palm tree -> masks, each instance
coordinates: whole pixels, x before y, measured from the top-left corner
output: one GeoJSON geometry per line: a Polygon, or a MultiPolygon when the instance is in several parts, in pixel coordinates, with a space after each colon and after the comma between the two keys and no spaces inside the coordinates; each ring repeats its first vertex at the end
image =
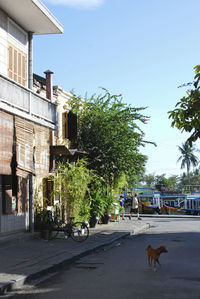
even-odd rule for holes
{"type": "Polygon", "coordinates": [[[189,188],[189,192],[190,190],[190,166],[196,167],[199,163],[199,159],[194,154],[195,151],[198,152],[200,151],[196,149],[195,146],[190,146],[188,142],[187,141],[181,145],[183,146],[178,146],[179,151],[181,152],[181,156],[178,158],[177,163],[181,161],[181,169],[185,168],[186,165],[189,188]]]}

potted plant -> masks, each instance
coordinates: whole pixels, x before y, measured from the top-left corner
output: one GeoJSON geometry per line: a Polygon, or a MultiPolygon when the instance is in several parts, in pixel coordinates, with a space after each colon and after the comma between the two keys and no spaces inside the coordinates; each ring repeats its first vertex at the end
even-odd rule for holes
{"type": "Polygon", "coordinates": [[[114,202],[114,198],[112,194],[110,189],[107,189],[105,193],[105,200],[104,213],[102,217],[102,224],[108,224],[109,220],[110,221],[112,210],[113,212],[114,202]]]}
{"type": "Polygon", "coordinates": [[[75,163],[71,163],[68,161],[62,162],[58,162],[54,174],[50,179],[54,185],[54,190],[52,193],[52,195],[61,197],[60,198],[62,213],[67,218],[63,220],[69,220],[70,217],[74,217],[74,221],[88,221],[90,212],[90,201],[87,195],[88,191],[88,186],[93,178],[92,171],[87,168],[87,163],[85,159],[80,159],[75,163]]]}
{"type": "Polygon", "coordinates": [[[49,211],[45,209],[42,210],[38,212],[36,210],[35,219],[35,228],[37,231],[41,231],[41,234],[42,238],[47,239],[49,239],[50,221],[49,215],[49,211]]]}
{"type": "Polygon", "coordinates": [[[91,228],[96,226],[101,216],[103,216],[104,212],[105,204],[105,199],[103,196],[102,191],[99,187],[98,189],[99,186],[93,186],[92,190],[90,190],[90,195],[89,193],[90,201],[90,222],[89,220],[90,226],[91,228]]]}

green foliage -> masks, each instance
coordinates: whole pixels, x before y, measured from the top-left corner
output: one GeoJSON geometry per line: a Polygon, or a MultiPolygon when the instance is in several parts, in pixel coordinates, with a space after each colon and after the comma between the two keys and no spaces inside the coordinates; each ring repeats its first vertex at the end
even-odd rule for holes
{"type": "Polygon", "coordinates": [[[53,194],[61,197],[62,206],[66,206],[68,214],[68,218],[71,217],[75,217],[75,221],[89,220],[89,215],[90,209],[89,204],[90,204],[86,194],[88,190],[88,185],[93,178],[93,173],[87,169],[87,163],[83,158],[75,163],[68,163],[70,162],[63,163],[58,163],[54,176],[52,180],[54,183],[54,190],[53,194]]]}
{"type": "Polygon", "coordinates": [[[200,82],[200,65],[194,66],[195,72],[194,82],[186,85],[193,85],[193,88],[191,90],[187,91],[187,96],[184,97],[180,99],[180,100],[176,105],[177,108],[168,112],[170,116],[168,117],[172,119],[171,127],[176,127],[180,130],[185,131],[190,133],[190,136],[187,141],[188,141],[190,145],[197,140],[200,136],[200,82]]]}
{"type": "Polygon", "coordinates": [[[108,187],[106,191],[105,189],[105,201],[104,214],[107,214],[108,215],[112,213],[114,206],[115,201],[116,203],[116,195],[115,197],[112,193],[112,190],[109,188],[108,187]]]}
{"type": "Polygon", "coordinates": [[[149,187],[153,188],[155,185],[155,174],[149,174],[145,175],[141,178],[141,182],[144,182],[147,187],[149,187]]]}
{"type": "Polygon", "coordinates": [[[191,165],[193,166],[197,166],[199,163],[199,159],[194,155],[194,151],[199,151],[194,148],[196,147],[188,144],[190,143],[186,142],[182,144],[182,147],[178,146],[179,151],[181,152],[181,156],[179,158],[177,162],[181,161],[181,169],[185,168],[185,166],[187,170],[188,182],[190,186],[190,169],[191,165]]]}
{"type": "Polygon", "coordinates": [[[175,175],[173,175],[167,178],[165,174],[159,175],[149,174],[145,176],[144,176],[141,182],[145,183],[145,186],[149,187],[154,188],[159,191],[160,191],[164,188],[176,188],[178,185],[180,180],[179,176],[175,175]]]}
{"type": "Polygon", "coordinates": [[[100,179],[97,176],[96,178],[93,182],[90,187],[89,195],[90,201],[91,215],[94,215],[98,217],[110,214],[113,210],[114,206],[114,204],[116,201],[116,197],[113,193],[111,188],[105,185],[105,184],[104,180],[100,179]]]}
{"type": "Polygon", "coordinates": [[[117,197],[120,191],[121,190],[127,187],[128,186],[127,175],[123,172],[122,171],[121,175],[117,176],[114,178],[113,187],[113,194],[117,197]]]}
{"type": "Polygon", "coordinates": [[[89,196],[90,201],[91,215],[93,215],[99,217],[104,215],[105,207],[106,203],[105,192],[105,186],[100,181],[96,180],[94,181],[93,181],[90,187],[89,196]]]}
{"type": "MultiPolygon", "coordinates": [[[[196,189],[199,190],[200,184],[200,173],[199,169],[194,169],[194,170],[190,172],[190,185],[191,183],[192,187],[195,186],[199,187],[196,189]]],[[[182,186],[186,185],[185,186],[189,185],[188,176],[186,173],[183,173],[180,177],[180,185],[182,186]]]]}
{"type": "Polygon", "coordinates": [[[122,215],[123,211],[124,213],[124,208],[119,205],[119,211],[117,215],[118,216],[122,215]]]}
{"type": "Polygon", "coordinates": [[[139,147],[142,147],[151,142],[144,140],[144,133],[137,123],[146,124],[150,117],[141,114],[145,107],[135,108],[123,103],[122,102],[122,95],[112,95],[105,89],[103,89],[104,95],[95,96],[95,95],[88,99],[82,100],[74,94],[73,99],[71,103],[72,111],[78,115],[78,120],[79,126],[77,143],[79,148],[89,153],[88,156],[89,168],[95,170],[99,177],[103,177],[107,184],[113,185],[116,178],[121,176],[122,172],[128,177],[140,176],[144,171],[147,157],[139,153],[139,147]]]}
{"type": "Polygon", "coordinates": [[[181,169],[185,168],[186,166],[188,172],[190,170],[190,165],[197,166],[199,164],[199,160],[194,154],[195,151],[199,151],[197,150],[196,150],[194,145],[192,146],[190,146],[188,142],[186,142],[182,144],[182,148],[181,146],[178,146],[178,148],[181,153],[181,155],[177,161],[178,162],[182,161],[181,162],[181,169]]]}
{"type": "Polygon", "coordinates": [[[180,179],[181,178],[177,175],[172,175],[167,179],[168,183],[168,186],[171,187],[177,187],[179,183],[180,179]]]}
{"type": "Polygon", "coordinates": [[[161,191],[163,187],[167,187],[169,186],[168,181],[168,180],[165,176],[165,174],[161,174],[163,175],[157,175],[156,177],[155,186],[157,190],[161,191]]]}

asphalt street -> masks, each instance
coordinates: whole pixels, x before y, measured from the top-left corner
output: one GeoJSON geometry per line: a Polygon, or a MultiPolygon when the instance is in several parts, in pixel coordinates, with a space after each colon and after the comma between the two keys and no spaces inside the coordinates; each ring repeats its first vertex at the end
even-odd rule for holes
{"type": "MultiPolygon", "coordinates": [[[[109,245],[99,248],[89,255],[81,258],[70,265],[59,271],[52,277],[33,286],[29,285],[24,289],[15,294],[14,298],[30,299],[35,298],[39,299],[43,298],[47,299],[55,298],[96,299],[104,298],[115,299],[134,298],[143,299],[163,298],[180,299],[189,298],[193,299],[200,298],[200,290],[199,286],[200,280],[200,256],[199,252],[200,242],[200,223],[199,219],[191,218],[192,219],[144,218],[142,221],[150,224],[150,228],[137,235],[132,235],[109,245]],[[160,256],[161,267],[155,272],[149,269],[147,263],[147,255],[146,248],[149,243],[155,248],[164,244],[169,252],[160,256]]],[[[128,219],[124,221],[129,225],[128,219]]]]}

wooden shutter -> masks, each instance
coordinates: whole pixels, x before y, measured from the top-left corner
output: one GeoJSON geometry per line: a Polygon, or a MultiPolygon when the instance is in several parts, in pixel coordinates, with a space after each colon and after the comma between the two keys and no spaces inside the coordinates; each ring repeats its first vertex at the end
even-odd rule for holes
{"type": "Polygon", "coordinates": [[[25,86],[27,85],[27,55],[23,52],[18,49],[11,44],[8,44],[8,77],[13,80],[25,86]]]}
{"type": "Polygon", "coordinates": [[[47,178],[43,179],[43,192],[45,199],[46,197],[45,206],[53,206],[54,204],[54,200],[52,196],[51,195],[53,191],[53,187],[54,185],[53,181],[52,181],[47,178]]]}
{"type": "Polygon", "coordinates": [[[27,75],[26,77],[27,71],[27,58],[25,57],[27,57],[24,53],[22,56],[22,85],[25,86],[26,86],[27,82],[27,75]]]}
{"type": "Polygon", "coordinates": [[[18,196],[18,203],[17,207],[18,213],[24,213],[28,211],[28,183],[27,179],[21,177],[20,176],[18,181],[19,183],[18,191],[19,189],[18,196]]]}
{"type": "Polygon", "coordinates": [[[49,137],[49,129],[39,125],[35,124],[34,124],[35,144],[35,172],[36,176],[45,177],[47,177],[49,173],[49,164],[50,156],[49,137]]]}
{"type": "Polygon", "coordinates": [[[28,121],[16,116],[15,119],[16,140],[16,144],[17,164],[17,175],[25,178],[29,175],[27,174],[33,172],[33,129],[34,125],[32,122],[28,121]]]}
{"type": "Polygon", "coordinates": [[[8,46],[8,77],[11,79],[13,79],[13,50],[14,50],[12,46],[8,46]]]}
{"type": "Polygon", "coordinates": [[[77,138],[77,115],[73,113],[70,111],[68,114],[68,138],[69,140],[73,140],[77,138]]]}
{"type": "Polygon", "coordinates": [[[14,75],[13,79],[17,82],[18,82],[18,68],[17,64],[18,56],[17,58],[18,54],[16,49],[14,49],[14,60],[13,58],[14,64],[13,66],[14,70],[14,75]]]}
{"type": "Polygon", "coordinates": [[[19,51],[18,56],[18,81],[21,85],[22,83],[22,55],[19,51]]]}
{"type": "Polygon", "coordinates": [[[12,171],[11,169],[11,165],[13,154],[13,116],[2,111],[0,111],[0,160],[0,174],[9,175],[11,175],[12,171]]]}
{"type": "Polygon", "coordinates": [[[66,112],[62,114],[62,134],[63,138],[68,138],[68,123],[67,121],[68,117],[68,113],[66,112]]]}

